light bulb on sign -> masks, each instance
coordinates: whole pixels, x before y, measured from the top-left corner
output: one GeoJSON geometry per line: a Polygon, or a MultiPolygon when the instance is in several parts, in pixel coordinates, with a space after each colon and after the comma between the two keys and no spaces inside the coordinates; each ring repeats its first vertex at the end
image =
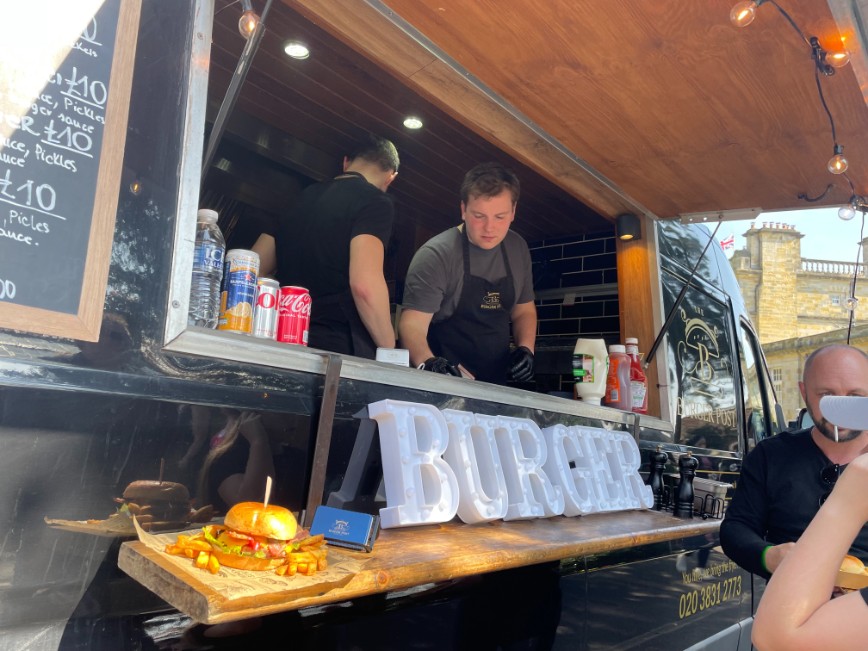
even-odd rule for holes
{"type": "Polygon", "coordinates": [[[828,162],[827,167],[828,171],[833,174],[843,174],[848,168],[848,162],[843,155],[843,147],[836,144],[834,147],[834,155],[828,162]]]}
{"type": "Polygon", "coordinates": [[[756,14],[756,10],[759,3],[753,0],[745,0],[733,6],[730,15],[730,20],[732,24],[738,27],[745,27],[754,21],[756,14]]]}

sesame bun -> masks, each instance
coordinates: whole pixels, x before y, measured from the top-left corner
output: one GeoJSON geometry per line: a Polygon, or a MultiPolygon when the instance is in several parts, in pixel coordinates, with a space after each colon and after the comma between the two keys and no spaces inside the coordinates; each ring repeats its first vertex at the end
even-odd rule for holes
{"type": "Polygon", "coordinates": [[[856,574],[863,574],[865,571],[865,566],[862,560],[852,555],[847,555],[843,560],[840,569],[841,571],[856,574]]]}
{"type": "Polygon", "coordinates": [[[224,526],[247,534],[280,540],[290,540],[294,538],[297,532],[297,522],[292,512],[282,506],[270,505],[263,509],[263,503],[257,502],[243,502],[237,504],[230,509],[224,519],[224,526]]]}

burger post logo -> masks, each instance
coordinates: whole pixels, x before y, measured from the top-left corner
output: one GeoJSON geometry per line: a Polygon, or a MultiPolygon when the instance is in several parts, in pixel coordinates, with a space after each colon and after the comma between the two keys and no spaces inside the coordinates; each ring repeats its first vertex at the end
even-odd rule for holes
{"type": "Polygon", "coordinates": [[[628,433],[588,427],[556,425],[542,429],[530,419],[477,414],[453,409],[440,410],[429,404],[384,400],[368,405],[368,416],[378,423],[387,506],[380,510],[381,526],[387,528],[446,522],[457,516],[466,523],[576,515],[652,507],[653,495],[639,473],[641,458],[636,442],[628,433]]]}

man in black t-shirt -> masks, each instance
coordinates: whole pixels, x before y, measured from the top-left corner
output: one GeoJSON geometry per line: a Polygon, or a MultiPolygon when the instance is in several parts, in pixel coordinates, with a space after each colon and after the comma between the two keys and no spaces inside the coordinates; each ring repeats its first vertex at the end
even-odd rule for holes
{"type": "Polygon", "coordinates": [[[394,212],[392,204],[385,192],[397,175],[399,160],[397,151],[391,141],[371,136],[344,158],[342,174],[332,179],[306,187],[281,221],[275,234],[261,234],[253,248],[260,255],[260,273],[264,276],[275,275],[281,286],[292,285],[308,288],[312,299],[309,347],[374,359],[377,347],[394,348],[395,338],[390,313],[389,295],[383,272],[385,251],[391,232],[394,212]]]}
{"type": "MultiPolygon", "coordinates": [[[[868,354],[854,347],[843,345],[829,345],[814,351],[805,362],[804,379],[799,386],[808,411],[815,424],[811,429],[782,433],[762,441],[745,458],[735,491],[720,530],[723,551],[740,566],[749,571],[768,578],[791,550],[825,500],[846,464],[868,450],[868,430],[837,428],[824,417],[819,405],[822,396],[868,396],[868,354]]],[[[850,552],[863,559],[868,559],[868,527],[863,527],[850,552]]]]}

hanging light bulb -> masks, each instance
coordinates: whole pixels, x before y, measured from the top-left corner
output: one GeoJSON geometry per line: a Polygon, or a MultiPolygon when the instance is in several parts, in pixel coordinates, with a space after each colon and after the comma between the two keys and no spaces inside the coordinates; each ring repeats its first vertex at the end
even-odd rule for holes
{"type": "Polygon", "coordinates": [[[850,311],[855,311],[857,307],[859,298],[851,295],[846,298],[845,305],[846,309],[850,311]]]}
{"type": "Polygon", "coordinates": [[[842,50],[838,51],[825,53],[824,61],[828,64],[835,68],[841,68],[848,64],[850,60],[850,53],[846,50],[842,50]]]}
{"type": "Polygon", "coordinates": [[[745,27],[753,21],[756,15],[757,8],[761,2],[750,0],[744,0],[734,5],[730,14],[730,19],[733,25],[740,27],[745,27]]]}
{"type": "Polygon", "coordinates": [[[242,0],[242,4],[243,12],[239,20],[238,25],[239,32],[245,39],[249,39],[255,30],[259,22],[260,18],[252,8],[251,0],[242,0]]]}
{"type": "Polygon", "coordinates": [[[852,205],[840,207],[838,211],[838,215],[841,220],[846,221],[852,220],[855,216],[856,211],[852,205]]]}
{"type": "Polygon", "coordinates": [[[828,171],[833,174],[843,174],[848,168],[848,162],[842,153],[843,151],[843,147],[835,143],[833,156],[828,162],[827,167],[828,171]]]}

